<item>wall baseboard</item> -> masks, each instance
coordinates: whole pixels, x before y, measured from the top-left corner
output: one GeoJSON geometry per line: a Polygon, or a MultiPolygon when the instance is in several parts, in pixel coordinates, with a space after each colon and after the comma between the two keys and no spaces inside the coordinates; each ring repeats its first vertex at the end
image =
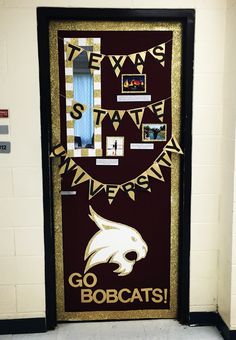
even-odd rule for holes
{"type": "Polygon", "coordinates": [[[191,312],[189,313],[189,317],[188,324],[191,326],[215,326],[213,325],[217,326],[219,317],[218,313],[214,312],[191,312]]]}
{"type": "MultiPolygon", "coordinates": [[[[43,333],[47,331],[46,320],[45,318],[32,318],[28,319],[16,319],[0,320],[0,334],[12,334],[33,333],[43,333]]],[[[225,340],[236,340],[236,330],[230,330],[221,317],[218,313],[214,312],[189,312],[188,325],[191,326],[216,326],[222,335],[225,340]]]]}
{"type": "Polygon", "coordinates": [[[27,319],[16,319],[0,320],[0,334],[13,334],[32,333],[42,333],[47,331],[46,323],[46,319],[44,318],[29,318],[27,319]]]}
{"type": "Polygon", "coordinates": [[[190,312],[189,315],[189,319],[188,324],[191,326],[216,326],[219,331],[225,340],[236,340],[236,330],[230,330],[221,317],[218,313],[214,312],[190,312]]]}

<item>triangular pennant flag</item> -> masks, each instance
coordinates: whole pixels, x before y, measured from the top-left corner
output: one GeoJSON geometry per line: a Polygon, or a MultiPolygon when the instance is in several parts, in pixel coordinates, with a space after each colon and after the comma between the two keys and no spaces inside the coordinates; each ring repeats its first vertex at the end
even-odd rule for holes
{"type": "Polygon", "coordinates": [[[98,181],[91,178],[89,182],[89,200],[95,196],[97,194],[103,189],[105,185],[98,181]]]}
{"type": "Polygon", "coordinates": [[[69,170],[74,170],[78,167],[77,165],[70,157],[66,156],[60,168],[59,174],[61,175],[65,173],[71,171],[69,170]]]}
{"type": "Polygon", "coordinates": [[[139,108],[130,110],[127,111],[130,116],[131,117],[138,128],[140,128],[142,121],[145,108],[146,107],[141,107],[143,108],[139,108]]]}
{"type": "Polygon", "coordinates": [[[154,162],[147,171],[148,176],[150,176],[161,181],[165,181],[159,165],[158,164],[154,162]]]}
{"type": "Polygon", "coordinates": [[[142,51],[142,52],[131,54],[130,53],[129,57],[131,60],[135,65],[139,73],[142,73],[145,62],[146,55],[147,51],[142,51]]]}
{"type": "Polygon", "coordinates": [[[153,113],[157,115],[158,119],[162,122],[163,122],[164,111],[165,107],[165,100],[161,100],[161,101],[156,102],[149,105],[148,106],[148,107],[153,113]]]}
{"type": "Polygon", "coordinates": [[[163,43],[159,45],[152,48],[148,50],[152,55],[154,58],[158,60],[163,67],[165,66],[165,43],[163,43]]]}
{"type": "Polygon", "coordinates": [[[115,73],[117,77],[118,77],[125,61],[127,57],[128,56],[122,55],[110,55],[108,56],[115,73]]]}
{"type": "Polygon", "coordinates": [[[55,146],[52,151],[50,155],[50,157],[55,157],[66,156],[66,151],[63,145],[61,144],[59,144],[55,146]]]}
{"type": "Polygon", "coordinates": [[[95,108],[93,108],[94,121],[95,125],[101,125],[101,123],[105,117],[107,113],[107,111],[103,109],[95,108]]]}
{"type": "Polygon", "coordinates": [[[165,151],[164,150],[156,160],[157,163],[162,166],[171,167],[172,163],[170,158],[167,152],[165,151]]]}
{"type": "Polygon", "coordinates": [[[135,179],[135,182],[138,187],[144,190],[151,192],[151,188],[149,184],[149,180],[148,175],[146,170],[145,172],[144,172],[135,179]]]}
{"type": "Polygon", "coordinates": [[[122,120],[124,115],[126,111],[116,110],[108,110],[108,113],[112,122],[114,129],[117,130],[121,121],[122,120]]]}
{"type": "Polygon", "coordinates": [[[172,137],[165,146],[164,149],[165,150],[170,152],[174,152],[179,154],[183,154],[183,152],[176,139],[173,135],[172,137]]]}
{"type": "Polygon", "coordinates": [[[105,56],[105,55],[98,53],[87,51],[88,57],[88,67],[93,70],[99,70],[100,68],[100,64],[103,59],[105,56]]]}
{"type": "Polygon", "coordinates": [[[72,107],[67,107],[67,110],[70,111],[70,114],[72,118],[77,120],[82,118],[82,114],[87,110],[87,105],[79,103],[74,100],[72,102],[72,107]]]}
{"type": "Polygon", "coordinates": [[[119,185],[111,184],[107,184],[106,187],[106,191],[109,203],[110,204],[112,203],[120,188],[120,186],[119,185]]]}
{"type": "Polygon", "coordinates": [[[121,189],[128,194],[130,198],[134,201],[135,201],[135,180],[136,179],[132,180],[121,185],[121,189]]]}
{"type": "Polygon", "coordinates": [[[82,47],[76,46],[69,43],[69,44],[66,45],[66,53],[67,61],[73,61],[77,56],[81,54],[84,50],[82,47]]]}
{"type": "Polygon", "coordinates": [[[74,175],[73,181],[71,185],[72,187],[82,183],[90,179],[91,178],[79,165],[78,168],[76,170],[75,177],[74,175]]]}

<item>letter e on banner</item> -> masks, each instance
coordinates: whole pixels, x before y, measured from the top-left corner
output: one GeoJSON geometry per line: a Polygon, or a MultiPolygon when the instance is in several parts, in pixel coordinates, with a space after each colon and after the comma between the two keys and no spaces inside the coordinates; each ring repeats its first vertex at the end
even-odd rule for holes
{"type": "Polygon", "coordinates": [[[100,64],[104,57],[104,55],[97,53],[91,52],[87,52],[88,54],[89,59],[88,64],[89,68],[95,70],[99,70],[100,68],[100,64]]]}
{"type": "Polygon", "coordinates": [[[159,101],[148,106],[151,111],[155,114],[156,114],[158,118],[162,123],[163,121],[164,112],[165,106],[165,100],[161,100],[163,101],[159,101]]]}
{"type": "Polygon", "coordinates": [[[106,186],[106,190],[109,203],[111,204],[113,201],[119,189],[119,185],[107,184],[106,186]]]}

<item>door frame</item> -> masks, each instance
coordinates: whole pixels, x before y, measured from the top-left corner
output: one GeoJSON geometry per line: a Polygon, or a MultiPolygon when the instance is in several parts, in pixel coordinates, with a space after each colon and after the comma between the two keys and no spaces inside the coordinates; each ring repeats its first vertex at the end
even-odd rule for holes
{"type": "Polygon", "coordinates": [[[182,23],[183,27],[182,37],[183,58],[182,62],[181,97],[181,144],[184,154],[181,161],[180,172],[180,210],[179,249],[178,290],[178,321],[183,324],[187,324],[189,317],[189,285],[190,263],[190,220],[191,198],[191,174],[192,130],[192,106],[193,72],[194,38],[195,9],[124,9],[96,8],[68,8],[38,7],[37,12],[38,35],[39,76],[40,82],[41,137],[42,157],[43,189],[44,229],[45,255],[45,264],[46,326],[48,330],[54,329],[57,323],[56,310],[55,254],[53,208],[52,168],[49,157],[51,150],[51,121],[50,74],[49,51],[49,22],[57,20],[89,20],[104,21],[108,20],[115,21],[125,20],[146,21],[177,21],[182,23]]]}

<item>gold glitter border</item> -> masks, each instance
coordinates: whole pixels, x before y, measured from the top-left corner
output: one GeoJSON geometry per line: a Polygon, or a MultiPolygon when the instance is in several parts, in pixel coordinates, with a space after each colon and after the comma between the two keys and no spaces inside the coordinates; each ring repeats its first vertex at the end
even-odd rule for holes
{"type": "MultiPolygon", "coordinates": [[[[137,319],[160,318],[176,318],[177,314],[177,296],[178,262],[178,240],[179,218],[179,180],[180,162],[179,155],[172,153],[171,183],[171,248],[170,281],[170,309],[114,311],[78,312],[65,312],[64,305],[64,283],[63,260],[62,219],[61,194],[60,196],[61,184],[60,177],[58,174],[59,159],[53,159],[53,180],[54,212],[55,238],[56,287],[57,311],[57,321],[102,320],[137,319]]],[[[127,22],[114,22],[86,21],[74,22],[67,21],[59,22],[55,21],[50,23],[49,31],[50,47],[51,100],[52,114],[52,145],[60,144],[60,137],[59,94],[59,80],[58,55],[57,34],[58,30],[119,31],[147,30],[156,31],[173,31],[173,36],[171,85],[172,119],[172,128],[173,134],[179,141],[180,135],[180,99],[181,89],[180,85],[182,48],[182,27],[181,23],[175,22],[127,22]]]]}

